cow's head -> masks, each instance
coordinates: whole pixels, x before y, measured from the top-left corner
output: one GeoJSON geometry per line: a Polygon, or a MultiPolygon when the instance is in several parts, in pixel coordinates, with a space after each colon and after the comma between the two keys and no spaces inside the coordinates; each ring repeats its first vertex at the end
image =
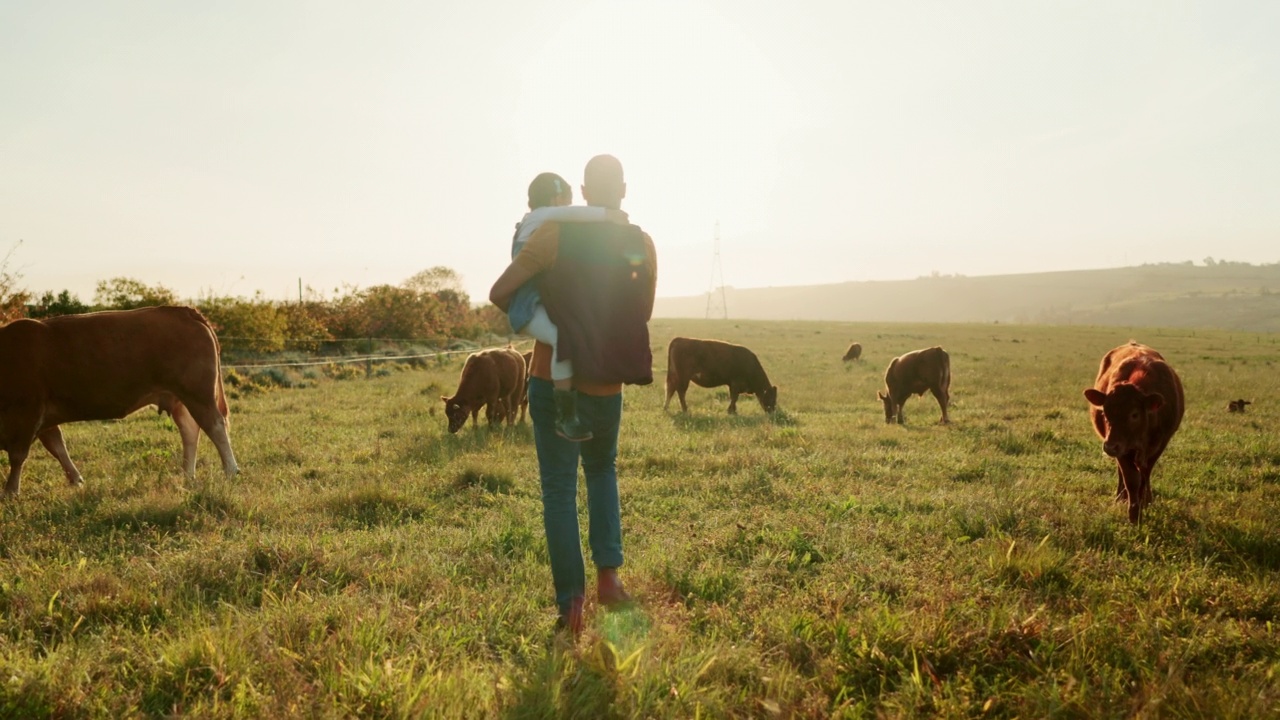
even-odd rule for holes
{"type": "Polygon", "coordinates": [[[1164,398],[1160,393],[1145,393],[1133,385],[1122,383],[1114,387],[1109,394],[1093,388],[1085,389],[1084,395],[1091,405],[1102,410],[1105,428],[1103,443],[1104,452],[1109,456],[1117,458],[1145,447],[1155,413],[1163,406],[1164,398]]]}
{"type": "Polygon", "coordinates": [[[453,398],[441,396],[441,400],[445,403],[445,413],[448,420],[448,431],[455,434],[465,423],[470,413],[470,411],[467,405],[453,398]]]}
{"type": "Polygon", "coordinates": [[[886,424],[893,424],[896,412],[895,402],[892,399],[891,395],[882,391],[877,391],[877,398],[882,402],[883,406],[886,424]]]}
{"type": "Polygon", "coordinates": [[[763,409],[767,412],[772,412],[776,409],[777,403],[777,395],[778,387],[774,385],[761,392],[757,393],[757,397],[763,409]]]}

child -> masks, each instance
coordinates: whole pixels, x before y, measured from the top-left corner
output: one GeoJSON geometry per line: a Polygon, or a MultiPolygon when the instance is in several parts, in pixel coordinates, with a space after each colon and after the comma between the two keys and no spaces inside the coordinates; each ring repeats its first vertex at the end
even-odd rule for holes
{"type": "MultiPolygon", "coordinates": [[[[556,412],[555,433],[568,440],[578,442],[592,439],[592,434],[578,418],[576,393],[573,389],[573,370],[571,360],[559,360],[557,344],[558,332],[542,304],[533,279],[515,291],[508,309],[508,317],[513,331],[531,336],[552,348],[551,376],[553,381],[556,412]]],[[[528,205],[530,210],[517,225],[512,245],[512,259],[518,254],[535,230],[545,222],[593,222],[608,221],[625,223],[629,220],[625,212],[600,207],[572,206],[572,190],[568,183],[556,173],[540,173],[530,184],[528,190],[528,205]]]]}

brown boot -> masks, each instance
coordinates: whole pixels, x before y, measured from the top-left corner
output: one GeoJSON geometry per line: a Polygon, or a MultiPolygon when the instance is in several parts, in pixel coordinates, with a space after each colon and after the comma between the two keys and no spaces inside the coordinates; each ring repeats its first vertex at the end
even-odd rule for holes
{"type": "Polygon", "coordinates": [[[633,598],[626,592],[618,575],[616,568],[598,568],[597,588],[598,600],[602,606],[613,609],[627,606],[634,602],[633,598]]]}
{"type": "Polygon", "coordinates": [[[575,637],[583,633],[584,625],[584,606],[585,598],[581,596],[576,596],[571,599],[569,607],[567,610],[561,613],[556,622],[556,630],[569,629],[575,637]]]}

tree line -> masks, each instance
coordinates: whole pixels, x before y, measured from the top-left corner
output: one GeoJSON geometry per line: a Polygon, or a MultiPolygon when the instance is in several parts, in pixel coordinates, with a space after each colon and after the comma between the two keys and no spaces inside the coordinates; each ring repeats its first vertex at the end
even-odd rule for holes
{"type": "Polygon", "coordinates": [[[0,262],[0,323],[22,317],[45,318],[103,310],[126,310],[149,306],[183,304],[196,307],[210,320],[225,345],[253,352],[279,352],[287,349],[313,351],[326,342],[354,339],[396,339],[438,344],[455,339],[475,339],[485,335],[510,333],[504,313],[489,303],[474,308],[455,271],[446,267],[435,267],[419,272],[398,285],[377,285],[366,288],[344,288],[327,297],[308,287],[296,301],[269,300],[259,292],[250,298],[209,295],[185,302],[164,285],[150,285],[130,277],[117,277],[98,282],[91,303],[87,303],[68,290],[33,295],[17,287],[19,279],[0,262]]]}

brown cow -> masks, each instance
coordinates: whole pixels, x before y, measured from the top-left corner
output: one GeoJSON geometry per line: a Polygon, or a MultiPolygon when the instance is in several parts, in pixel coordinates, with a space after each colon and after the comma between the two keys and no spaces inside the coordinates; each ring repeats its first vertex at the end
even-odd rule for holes
{"type": "Polygon", "coordinates": [[[894,359],[888,366],[885,376],[886,390],[876,393],[883,405],[886,423],[893,423],[896,417],[897,424],[904,424],[903,407],[911,395],[922,395],[926,391],[931,392],[938,402],[942,413],[940,424],[948,424],[949,389],[951,377],[949,355],[940,347],[936,346],[907,353],[894,359]]]}
{"type": "Polygon", "coordinates": [[[1250,400],[1238,399],[1237,400],[1233,400],[1228,403],[1228,411],[1232,413],[1244,413],[1247,405],[1252,404],[1250,400]]]}
{"type": "MultiPolygon", "coordinates": [[[[519,385],[517,389],[517,396],[512,405],[519,408],[519,422],[523,423],[527,414],[528,398],[528,380],[531,376],[531,364],[533,351],[531,350],[521,354],[524,364],[524,379],[519,385]]],[[[498,419],[499,422],[506,420],[505,411],[498,419]]],[[[509,344],[506,348],[514,350],[509,344]]]]}
{"type": "Polygon", "coordinates": [[[1108,352],[1102,360],[1094,387],[1085,390],[1084,394],[1091,406],[1091,418],[1095,430],[1102,439],[1104,452],[1116,460],[1118,474],[1117,501],[1128,499],[1130,523],[1139,523],[1142,508],[1151,502],[1150,476],[1153,468],[1180,424],[1184,411],[1184,395],[1179,377],[1158,352],[1146,346],[1131,341],[1108,352]]]}
{"type": "Polygon", "coordinates": [[[441,396],[445,404],[449,433],[455,433],[465,424],[469,415],[474,425],[478,423],[477,417],[481,408],[485,408],[488,425],[493,426],[505,419],[508,425],[514,425],[520,389],[525,384],[525,367],[522,355],[510,347],[484,350],[468,356],[461,373],[458,388],[453,397],[441,396]]]}
{"type": "Polygon", "coordinates": [[[845,362],[861,359],[862,347],[858,342],[853,342],[848,348],[842,359],[845,362]]]}
{"type": "Polygon", "coordinates": [[[690,382],[708,388],[728,385],[730,394],[729,413],[736,414],[736,402],[739,394],[754,394],[766,412],[774,412],[777,402],[777,387],[771,384],[756,355],[746,347],[716,340],[675,337],[669,345],[664,411],[668,407],[673,394],[678,394],[682,412],[687,412],[686,393],[690,382]]]}
{"type": "Polygon", "coordinates": [[[120,419],[143,407],[153,405],[172,416],[182,439],[184,467],[187,477],[194,477],[199,434],[202,429],[217,448],[227,477],[239,472],[228,435],[228,410],[222,384],[218,338],[207,320],[194,308],[169,306],[63,316],[43,320],[19,319],[0,328],[0,443],[9,456],[10,468],[5,489],[10,496],[19,493],[21,470],[36,437],[59,462],[70,485],[80,485],[84,481],[67,452],[59,425],[72,421],[120,419]]]}

